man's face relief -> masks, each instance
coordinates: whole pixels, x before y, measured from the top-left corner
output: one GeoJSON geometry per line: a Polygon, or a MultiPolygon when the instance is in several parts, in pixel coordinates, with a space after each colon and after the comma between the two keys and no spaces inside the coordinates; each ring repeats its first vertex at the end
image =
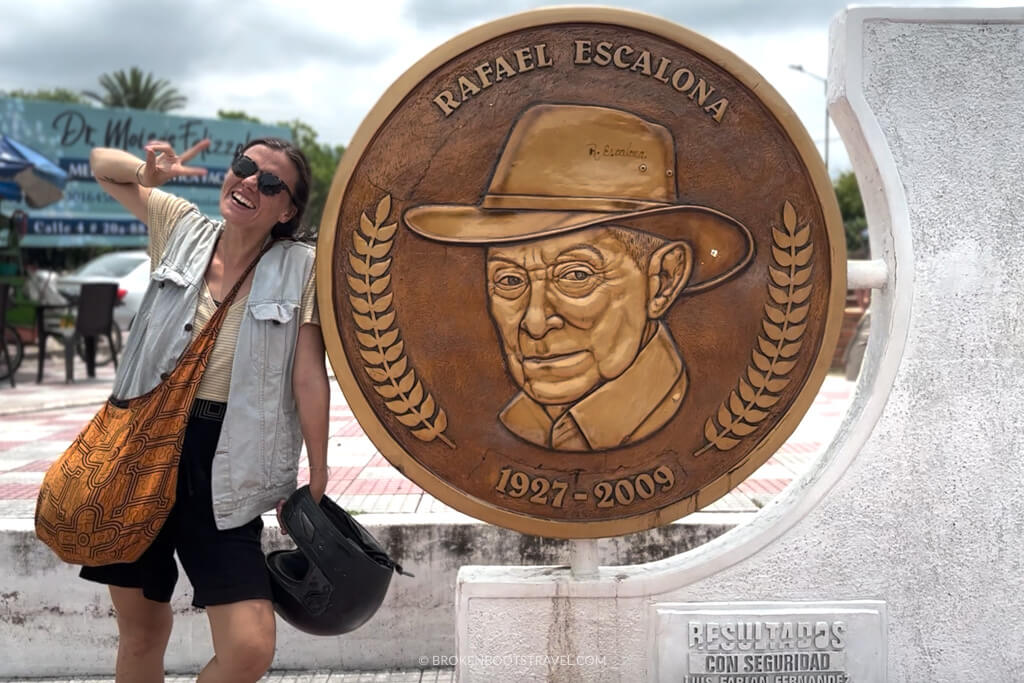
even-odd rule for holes
{"type": "Polygon", "coordinates": [[[509,369],[514,379],[530,397],[541,404],[564,405],[577,401],[601,383],[615,378],[631,365],[641,348],[647,321],[661,316],[684,286],[690,270],[689,248],[683,243],[668,243],[655,251],[645,269],[635,263],[624,244],[614,235],[613,228],[599,227],[556,236],[488,248],[487,257],[487,282],[490,313],[498,328],[509,369]]]}

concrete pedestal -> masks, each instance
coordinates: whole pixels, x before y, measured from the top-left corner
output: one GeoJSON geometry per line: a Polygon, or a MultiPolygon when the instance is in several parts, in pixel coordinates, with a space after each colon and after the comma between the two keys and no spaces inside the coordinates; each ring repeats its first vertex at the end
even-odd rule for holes
{"type": "MultiPolygon", "coordinates": [[[[387,598],[372,620],[356,631],[339,637],[310,637],[279,620],[274,669],[384,669],[453,666],[454,640],[453,631],[456,575],[460,566],[476,563],[537,564],[557,562],[571,552],[567,542],[526,536],[452,513],[421,514],[361,514],[359,520],[415,578],[394,576],[387,598]]],[[[0,518],[0,656],[0,678],[112,675],[117,649],[117,623],[106,587],[77,578],[78,568],[64,564],[35,537],[32,518],[0,518]]],[[[657,557],[658,547],[677,553],[703,544],[739,523],[744,514],[710,513],[691,516],[678,523],[602,543],[592,565],[643,562],[657,557]]],[[[179,566],[179,580],[172,602],[174,625],[165,661],[169,673],[199,672],[213,654],[206,612],[191,607],[192,589],[179,566]]],[[[294,547],[279,532],[275,515],[265,515],[264,548],[267,552],[294,547]]]]}
{"type": "Polygon", "coordinates": [[[834,443],[816,467],[746,525],[688,553],[646,565],[600,568],[596,578],[581,580],[565,568],[463,567],[457,584],[457,648],[459,681],[658,681],[657,605],[672,602],[771,601],[881,601],[886,609],[884,678],[894,681],[1011,681],[1024,679],[1024,644],[1017,631],[1024,605],[1024,499],[1024,439],[1019,424],[1024,415],[1024,59],[1024,10],[908,10],[863,8],[842,13],[833,24],[830,106],[857,172],[871,227],[872,255],[885,262],[886,282],[872,299],[872,331],[855,401],[834,443]]]}

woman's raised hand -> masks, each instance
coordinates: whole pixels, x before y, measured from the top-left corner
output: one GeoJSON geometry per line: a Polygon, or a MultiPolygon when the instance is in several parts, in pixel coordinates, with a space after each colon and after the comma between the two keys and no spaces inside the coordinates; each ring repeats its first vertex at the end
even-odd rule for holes
{"type": "Polygon", "coordinates": [[[210,139],[204,139],[191,147],[180,155],[176,154],[172,146],[165,141],[153,140],[147,143],[144,147],[146,154],[146,161],[137,174],[140,184],[149,187],[157,187],[178,176],[201,176],[207,174],[207,169],[184,165],[201,152],[209,147],[210,139]]]}

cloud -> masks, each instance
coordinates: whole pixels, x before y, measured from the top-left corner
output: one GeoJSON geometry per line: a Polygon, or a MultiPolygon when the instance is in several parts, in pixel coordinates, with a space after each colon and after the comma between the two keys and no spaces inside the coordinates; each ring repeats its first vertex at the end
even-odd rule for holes
{"type": "MultiPolygon", "coordinates": [[[[244,110],[269,122],[299,118],[311,124],[325,142],[346,144],[379,97],[402,73],[436,46],[474,25],[539,6],[566,3],[560,0],[374,0],[370,2],[326,3],[319,0],[247,0],[241,4],[200,0],[150,0],[133,4],[121,0],[37,0],[6,3],[0,29],[0,90],[67,88],[74,90],[97,89],[100,74],[136,66],[168,81],[188,97],[188,115],[215,116],[218,109],[244,110]]],[[[823,138],[821,83],[786,69],[789,63],[803,63],[810,72],[826,73],[828,23],[847,0],[631,0],[629,8],[660,16],[703,33],[749,62],[791,102],[815,138],[823,138]]],[[[868,0],[869,4],[925,5],[932,0],[868,0]]]]}
{"type": "Polygon", "coordinates": [[[291,10],[286,4],[218,5],[226,10],[216,11],[213,4],[195,0],[154,0],[144,3],[125,3],[119,0],[96,1],[12,3],[4,9],[4,24],[0,31],[0,81],[4,88],[96,88],[99,74],[136,65],[180,87],[182,83],[214,71],[223,76],[291,68],[325,57],[350,64],[364,64],[378,60],[379,46],[340,40],[327,27],[291,10]]]}
{"type": "MultiPolygon", "coordinates": [[[[597,0],[593,4],[613,6],[653,14],[699,31],[713,32],[758,34],[776,31],[788,32],[808,27],[826,27],[833,16],[850,4],[848,0],[724,0],[634,0],[628,3],[597,0]]],[[[495,18],[544,6],[565,5],[564,0],[497,0],[488,4],[477,0],[410,0],[404,14],[417,26],[431,29],[449,26],[461,29],[495,18]]],[[[930,0],[868,0],[859,4],[916,5],[923,6],[936,4],[930,0]]]]}

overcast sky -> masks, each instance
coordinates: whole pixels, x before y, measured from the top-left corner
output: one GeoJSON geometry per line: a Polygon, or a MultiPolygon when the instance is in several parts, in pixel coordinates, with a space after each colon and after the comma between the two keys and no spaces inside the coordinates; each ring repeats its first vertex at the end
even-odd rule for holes
{"type": "MultiPolygon", "coordinates": [[[[0,36],[0,90],[50,88],[99,89],[97,78],[105,72],[137,66],[171,82],[190,99],[185,114],[213,117],[218,109],[243,110],[268,122],[297,118],[310,122],[325,142],[347,144],[360,122],[386,88],[420,57],[455,35],[485,21],[543,5],[567,3],[524,0],[361,0],[330,3],[319,0],[212,2],[204,0],[149,0],[137,3],[124,0],[34,0],[30,2],[4,2],[0,36]]],[[[837,0],[625,0],[611,4],[661,16],[704,34],[740,56],[762,74],[794,108],[821,149],[824,134],[825,102],[822,82],[787,67],[801,63],[809,73],[827,75],[828,22],[848,3],[837,0]]],[[[906,6],[965,5],[1010,6],[1017,2],[891,0],[859,3],[906,6]]],[[[834,127],[831,131],[830,167],[833,174],[850,166],[834,127]]]]}

